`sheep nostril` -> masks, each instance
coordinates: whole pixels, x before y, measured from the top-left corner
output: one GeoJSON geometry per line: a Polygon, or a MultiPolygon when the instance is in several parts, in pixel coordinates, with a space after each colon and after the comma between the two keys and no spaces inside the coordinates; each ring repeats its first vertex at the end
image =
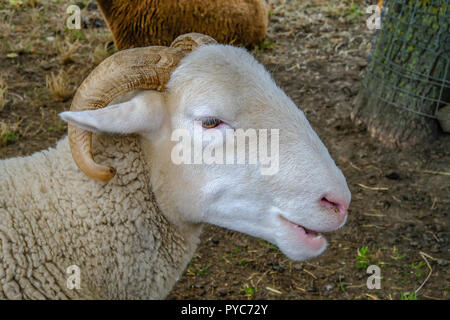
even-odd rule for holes
{"type": "Polygon", "coordinates": [[[346,202],[340,201],[335,200],[329,196],[325,196],[321,198],[320,203],[325,207],[331,209],[336,213],[344,217],[347,213],[348,205],[344,203],[346,202]]]}

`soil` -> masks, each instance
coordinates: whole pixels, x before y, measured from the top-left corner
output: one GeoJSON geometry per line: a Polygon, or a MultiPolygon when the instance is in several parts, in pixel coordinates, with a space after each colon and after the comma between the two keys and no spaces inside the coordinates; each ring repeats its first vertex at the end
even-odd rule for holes
{"type": "MultiPolygon", "coordinates": [[[[450,136],[442,133],[433,143],[408,149],[387,148],[370,136],[364,127],[357,127],[349,120],[353,101],[360,88],[367,58],[375,32],[367,28],[365,8],[373,3],[369,1],[270,0],[270,21],[266,39],[252,52],[272,74],[275,80],[304,112],[346,177],[352,196],[348,222],[342,229],[326,235],[329,245],[323,256],[304,262],[292,262],[273,245],[259,239],[213,226],[205,226],[200,245],[186,271],[167,299],[448,299],[450,284],[449,264],[450,160],[450,136]],[[381,267],[381,289],[368,289],[366,268],[371,264],[381,267]]],[[[0,0],[0,76],[8,88],[5,106],[0,105],[0,158],[27,155],[53,145],[66,133],[67,126],[57,118],[57,113],[69,108],[71,93],[103,57],[112,53],[112,37],[95,5],[87,1],[79,1],[82,17],[82,30],[72,30],[65,28],[69,1],[25,0],[8,1],[0,0]],[[62,85],[70,94],[62,94],[50,84],[51,73],[65,80],[62,85]]]]}

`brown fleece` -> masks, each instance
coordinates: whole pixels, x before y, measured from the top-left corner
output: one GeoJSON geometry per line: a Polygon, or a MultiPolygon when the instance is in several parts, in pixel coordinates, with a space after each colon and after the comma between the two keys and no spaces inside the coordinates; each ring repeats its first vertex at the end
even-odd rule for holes
{"type": "Polygon", "coordinates": [[[115,44],[119,50],[130,48],[157,45],[168,46],[177,36],[191,32],[197,32],[211,36],[220,43],[231,44],[239,46],[253,46],[263,39],[267,29],[268,15],[264,0],[132,0],[97,0],[107,23],[114,36],[115,44]]]}

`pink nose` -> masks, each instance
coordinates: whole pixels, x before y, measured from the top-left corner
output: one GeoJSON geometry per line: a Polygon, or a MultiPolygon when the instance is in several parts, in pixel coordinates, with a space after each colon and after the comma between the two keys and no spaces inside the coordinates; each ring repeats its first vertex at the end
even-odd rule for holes
{"type": "Polygon", "coordinates": [[[320,201],[321,205],[332,210],[338,214],[342,219],[346,216],[348,208],[348,204],[346,201],[337,199],[331,196],[327,195],[323,197],[322,197],[320,201]]]}

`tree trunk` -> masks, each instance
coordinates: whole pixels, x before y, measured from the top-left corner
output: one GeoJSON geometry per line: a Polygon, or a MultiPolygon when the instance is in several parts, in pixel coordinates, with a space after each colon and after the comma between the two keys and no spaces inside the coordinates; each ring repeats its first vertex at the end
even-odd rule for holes
{"type": "Polygon", "coordinates": [[[380,31],[368,65],[362,87],[355,101],[351,117],[357,125],[364,124],[372,136],[377,138],[388,145],[405,147],[428,142],[436,138],[439,132],[439,126],[435,116],[439,107],[449,102],[450,88],[450,51],[449,26],[450,14],[447,0],[392,0],[387,2],[387,13],[383,18],[382,27],[380,31]]]}

